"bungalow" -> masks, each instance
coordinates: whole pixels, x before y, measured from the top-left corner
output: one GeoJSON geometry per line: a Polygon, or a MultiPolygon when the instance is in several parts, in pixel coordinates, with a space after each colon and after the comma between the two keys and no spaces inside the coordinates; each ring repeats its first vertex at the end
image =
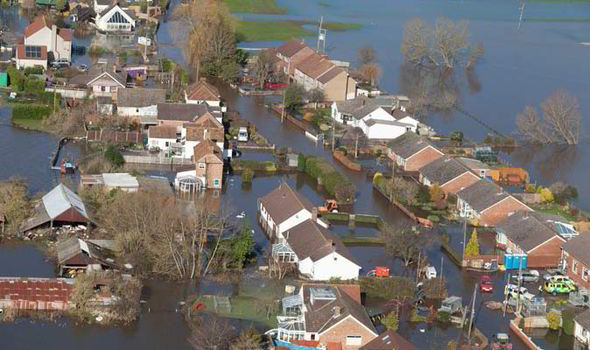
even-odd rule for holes
{"type": "Polygon", "coordinates": [[[479,160],[471,158],[463,157],[457,157],[456,159],[462,163],[481,178],[486,178],[490,176],[489,172],[491,168],[486,164],[479,160]]]}
{"type": "Polygon", "coordinates": [[[126,72],[122,71],[116,71],[115,67],[109,65],[105,62],[92,66],[87,72],[72,77],[69,81],[69,86],[86,88],[90,89],[94,97],[101,96],[116,98],[118,90],[126,88],[128,76],[126,72]]]}
{"type": "Polygon", "coordinates": [[[407,132],[388,143],[388,155],[395,165],[405,171],[416,171],[428,164],[444,156],[444,153],[435,147],[424,137],[422,137],[412,132],[407,132]]]}
{"type": "Polygon", "coordinates": [[[166,89],[144,88],[134,88],[132,89],[119,89],[117,92],[117,115],[124,117],[139,117],[144,116],[156,118],[158,113],[157,106],[160,103],[165,103],[166,99],[166,89]]]}
{"type": "Polygon", "coordinates": [[[60,59],[63,60],[71,61],[72,38],[73,34],[71,29],[58,28],[55,24],[48,22],[45,16],[37,16],[34,21],[25,28],[23,42],[24,46],[45,46],[49,61],[60,59]]]}
{"type": "Polygon", "coordinates": [[[204,103],[211,107],[218,107],[222,109],[222,112],[225,112],[225,107],[222,107],[222,103],[221,96],[218,89],[214,86],[208,83],[205,79],[201,79],[196,83],[190,86],[187,91],[184,92],[185,96],[185,102],[188,104],[202,104],[204,103]]]}
{"type": "MultiPolygon", "coordinates": [[[[314,212],[314,208],[311,202],[306,198],[300,195],[295,191],[286,183],[281,183],[278,187],[258,200],[258,213],[260,223],[271,239],[285,238],[282,234],[297,225],[312,218],[312,212],[314,212]]],[[[328,226],[320,220],[317,220],[325,227],[328,226]]]]}
{"type": "Polygon", "coordinates": [[[327,56],[314,53],[306,58],[300,63],[295,66],[293,78],[296,83],[302,85],[305,90],[319,89],[324,92],[326,101],[340,101],[354,98],[356,95],[356,81],[350,77],[349,73],[343,69],[335,65],[327,56]]]}
{"type": "Polygon", "coordinates": [[[127,11],[123,10],[118,4],[114,4],[101,11],[96,11],[97,14],[95,20],[95,24],[98,30],[104,32],[132,32],[135,28],[136,22],[132,15],[127,11]]]}
{"type": "Polygon", "coordinates": [[[511,195],[507,193],[500,187],[487,180],[482,179],[469,186],[457,192],[457,208],[461,217],[469,219],[477,219],[481,225],[492,226],[497,224],[513,213],[520,211],[533,211],[533,210],[511,195]]]}
{"type": "Polygon", "coordinates": [[[585,232],[569,240],[563,245],[562,260],[561,266],[565,268],[566,274],[575,281],[580,288],[585,288],[590,289],[590,233],[585,232]]]}
{"type": "Polygon", "coordinates": [[[403,337],[397,332],[392,330],[388,330],[377,337],[368,343],[364,346],[359,349],[361,350],[419,350],[416,346],[403,337]]]}
{"type": "Polygon", "coordinates": [[[507,269],[532,268],[555,268],[560,264],[562,245],[566,240],[560,235],[556,228],[557,223],[545,214],[525,211],[518,211],[497,224],[496,229],[496,241],[498,246],[505,247],[506,251],[504,262],[507,269]]]}
{"type": "Polygon", "coordinates": [[[64,240],[58,241],[56,246],[57,252],[57,257],[59,272],[59,276],[72,277],[81,272],[106,270],[113,269],[117,267],[114,258],[114,241],[110,240],[83,240],[77,237],[72,237],[64,240]]]}
{"type": "Polygon", "coordinates": [[[446,194],[454,194],[460,190],[469,186],[478,181],[480,177],[474,173],[462,163],[455,159],[448,156],[443,156],[419,169],[419,179],[422,184],[428,187],[438,184],[446,194]]]}
{"type": "Polygon", "coordinates": [[[574,319],[574,334],[576,339],[587,347],[590,346],[590,309],[576,315],[574,319]]]}
{"type": "Polygon", "coordinates": [[[295,67],[308,57],[316,52],[307,46],[302,40],[295,40],[295,39],[287,42],[276,49],[276,56],[278,59],[276,65],[276,69],[281,72],[291,77],[294,73],[295,67]]]}
{"type": "Polygon", "coordinates": [[[38,66],[43,67],[46,71],[47,67],[48,55],[46,46],[19,45],[16,45],[16,65],[19,69],[32,68],[38,66]]]}
{"type": "Polygon", "coordinates": [[[372,341],[378,335],[373,324],[364,308],[361,304],[360,289],[359,285],[338,285],[302,284],[299,293],[282,299],[282,316],[277,316],[278,326],[276,330],[277,336],[276,341],[278,346],[286,346],[290,348],[304,348],[329,349],[342,349],[347,350],[358,349],[372,341]]]}

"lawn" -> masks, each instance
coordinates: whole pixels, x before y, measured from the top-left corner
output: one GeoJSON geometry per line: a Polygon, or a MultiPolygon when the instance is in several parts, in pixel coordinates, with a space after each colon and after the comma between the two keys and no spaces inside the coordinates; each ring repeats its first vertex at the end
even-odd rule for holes
{"type": "Polygon", "coordinates": [[[276,0],[224,0],[228,6],[231,12],[250,13],[264,13],[279,14],[283,14],[287,13],[287,9],[277,5],[276,0]]]}
{"type": "Polygon", "coordinates": [[[267,303],[262,300],[249,296],[238,296],[230,297],[231,309],[229,313],[215,310],[214,303],[212,295],[204,295],[198,299],[206,305],[205,311],[217,313],[218,315],[230,318],[255,321],[266,325],[273,329],[277,324],[276,316],[277,316],[276,312],[271,313],[270,317],[267,317],[267,314],[265,306],[267,303]]]}
{"type": "MultiPolygon", "coordinates": [[[[306,29],[303,25],[317,25],[317,22],[288,20],[276,21],[246,20],[238,20],[236,30],[240,40],[246,42],[272,41],[277,40],[288,40],[293,38],[297,38],[305,36],[315,36],[318,32],[314,29],[306,29]]],[[[357,30],[363,26],[359,24],[350,24],[328,22],[324,24],[324,28],[334,31],[357,30]]]]}
{"type": "Polygon", "coordinates": [[[30,130],[45,131],[47,131],[47,127],[43,124],[43,120],[35,119],[13,118],[12,120],[13,124],[19,127],[30,130]]]}

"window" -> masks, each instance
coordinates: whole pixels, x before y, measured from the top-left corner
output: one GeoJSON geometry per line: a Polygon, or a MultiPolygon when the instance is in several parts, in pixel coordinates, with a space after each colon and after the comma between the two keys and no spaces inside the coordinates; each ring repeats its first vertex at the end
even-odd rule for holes
{"type": "Polygon", "coordinates": [[[199,163],[199,167],[200,169],[204,169],[205,167],[205,163],[199,163]]]}
{"type": "Polygon", "coordinates": [[[167,147],[169,147],[169,143],[167,140],[165,143],[166,148],[167,147]]]}
{"type": "Polygon", "coordinates": [[[106,91],[106,87],[105,86],[101,86],[100,88],[102,92],[105,92],[106,91]]]}
{"type": "Polygon", "coordinates": [[[362,336],[347,336],[346,339],[346,345],[362,345],[362,336]]]}
{"type": "Polygon", "coordinates": [[[573,260],[572,261],[572,272],[575,274],[577,274],[577,261],[573,260]]]}
{"type": "Polygon", "coordinates": [[[316,336],[316,334],[311,334],[311,338],[309,339],[314,340],[315,340],[316,336]]]}
{"type": "Polygon", "coordinates": [[[588,270],[588,269],[584,267],[582,270],[582,277],[584,281],[588,281],[588,278],[590,274],[590,270],[588,270]]]}

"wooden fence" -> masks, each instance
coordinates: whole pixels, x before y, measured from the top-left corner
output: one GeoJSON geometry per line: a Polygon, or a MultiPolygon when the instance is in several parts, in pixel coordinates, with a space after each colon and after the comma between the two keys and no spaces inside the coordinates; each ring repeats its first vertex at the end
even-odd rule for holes
{"type": "Polygon", "coordinates": [[[126,131],[114,131],[106,130],[100,129],[102,130],[91,130],[87,131],[86,137],[88,141],[99,141],[116,143],[143,144],[144,140],[144,135],[140,132],[126,131]]]}

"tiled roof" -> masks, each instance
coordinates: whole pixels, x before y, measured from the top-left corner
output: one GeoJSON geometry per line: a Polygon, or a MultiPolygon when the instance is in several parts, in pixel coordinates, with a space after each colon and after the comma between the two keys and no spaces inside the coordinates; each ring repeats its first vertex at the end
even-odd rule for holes
{"type": "Polygon", "coordinates": [[[406,159],[424,149],[430,146],[434,147],[425,137],[420,136],[413,132],[409,131],[389,142],[388,146],[395,154],[405,159],[406,159]]]}
{"type": "Polygon", "coordinates": [[[115,72],[112,66],[108,64],[97,64],[92,66],[88,71],[77,75],[73,77],[69,80],[69,85],[87,85],[91,83],[101,76],[106,76],[119,84],[124,87],[126,86],[128,76],[127,72],[115,72]]]}
{"type": "Polygon", "coordinates": [[[295,191],[286,183],[281,183],[278,187],[271,192],[267,194],[260,199],[261,203],[277,225],[283,222],[297,213],[304,209],[312,213],[313,206],[311,202],[306,198],[300,195],[295,191]]]}
{"type": "Polygon", "coordinates": [[[307,46],[305,43],[300,40],[293,39],[280,46],[277,48],[277,52],[284,56],[289,58],[291,57],[307,46]]]}
{"type": "Polygon", "coordinates": [[[362,350],[417,350],[419,349],[398,333],[392,330],[388,330],[377,337],[359,349],[362,350]]]}
{"type": "Polygon", "coordinates": [[[472,170],[476,171],[477,170],[483,170],[490,169],[490,167],[486,164],[476,159],[464,157],[458,157],[456,159],[472,170]]]}
{"type": "Polygon", "coordinates": [[[590,330],[590,310],[587,310],[577,315],[574,319],[577,323],[581,325],[584,329],[589,330],[590,330]]]}
{"type": "Polygon", "coordinates": [[[378,108],[382,107],[387,111],[394,106],[394,97],[382,97],[372,98],[361,96],[351,100],[341,101],[336,102],[338,112],[350,115],[357,119],[361,119],[378,108]]]}
{"type": "Polygon", "coordinates": [[[215,163],[223,163],[223,157],[221,153],[221,149],[212,141],[208,140],[204,140],[198,144],[194,147],[194,157],[193,155],[195,161],[200,161],[204,157],[209,156],[213,156],[207,159],[207,163],[210,163],[210,160],[215,160],[215,163]]]}
{"type": "MultiPolygon", "coordinates": [[[[465,173],[470,171],[467,167],[455,159],[448,156],[444,156],[420,168],[418,171],[432,183],[437,183],[442,185],[456,178],[465,173]]],[[[479,177],[477,175],[473,174],[475,177],[479,177]]]]}
{"type": "Polygon", "coordinates": [[[46,27],[47,28],[51,28],[51,25],[44,16],[37,16],[32,23],[27,26],[26,27],[24,31],[25,37],[28,37],[34,34],[38,31],[46,27]]]}
{"type": "Polygon", "coordinates": [[[157,119],[162,120],[179,121],[192,122],[209,112],[209,107],[205,104],[196,104],[174,103],[161,103],[157,105],[158,114],[157,119]]]}
{"type": "Polygon", "coordinates": [[[297,69],[306,75],[313,79],[316,79],[323,74],[334,67],[334,65],[327,56],[323,56],[316,54],[312,54],[295,67],[297,69]]]}
{"type": "Polygon", "coordinates": [[[73,33],[74,32],[70,29],[60,28],[58,30],[58,35],[65,41],[72,41],[73,33]]]}
{"type": "Polygon", "coordinates": [[[135,107],[137,108],[150,106],[165,102],[166,96],[166,89],[144,88],[130,88],[128,89],[117,89],[117,105],[120,107],[135,107]]]}
{"type": "Polygon", "coordinates": [[[546,222],[542,214],[524,211],[519,211],[509,216],[496,226],[498,231],[504,233],[510,241],[516,244],[522,249],[527,252],[541,244],[555,237],[560,237],[555,229],[554,224],[546,222]]]}
{"type": "Polygon", "coordinates": [[[189,87],[187,93],[187,97],[189,100],[212,101],[220,101],[220,94],[217,88],[204,80],[201,80],[189,87]]]}
{"type": "MultiPolygon", "coordinates": [[[[590,232],[584,232],[573,238],[567,241],[563,246],[564,251],[573,256],[579,261],[586,266],[590,267],[590,232]]],[[[590,328],[590,321],[589,326],[590,328]]]]}
{"type": "Polygon", "coordinates": [[[470,207],[478,212],[481,212],[506,198],[511,196],[500,187],[487,180],[483,179],[457,192],[457,196],[468,203],[470,207]]]}
{"type": "Polygon", "coordinates": [[[321,75],[317,80],[323,84],[327,83],[342,73],[345,73],[344,69],[334,66],[333,68],[321,75]]]}
{"type": "Polygon", "coordinates": [[[148,130],[148,137],[151,138],[176,139],[177,135],[177,131],[176,127],[167,125],[163,125],[159,126],[150,126],[148,130]]]}

